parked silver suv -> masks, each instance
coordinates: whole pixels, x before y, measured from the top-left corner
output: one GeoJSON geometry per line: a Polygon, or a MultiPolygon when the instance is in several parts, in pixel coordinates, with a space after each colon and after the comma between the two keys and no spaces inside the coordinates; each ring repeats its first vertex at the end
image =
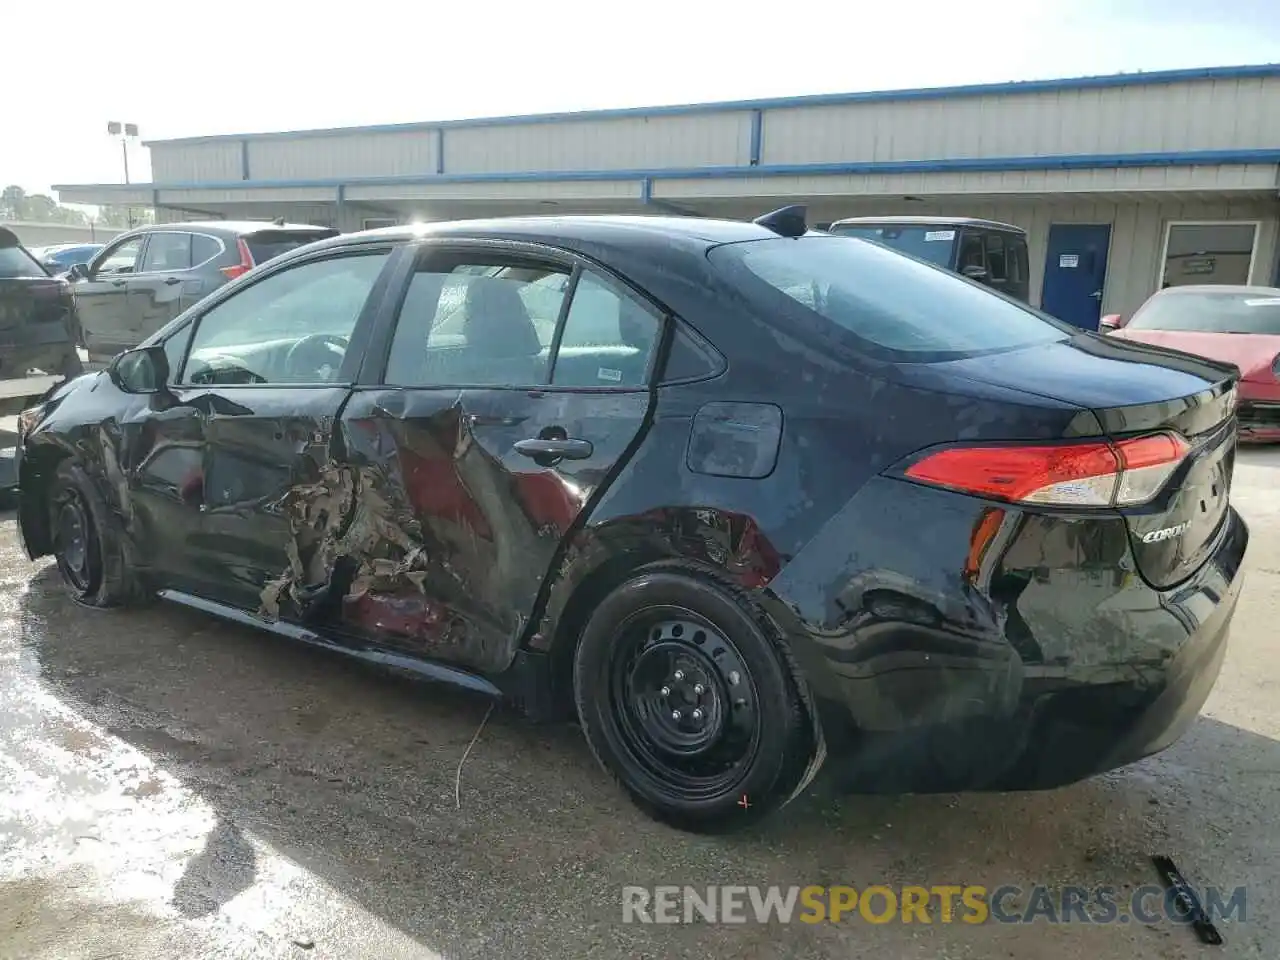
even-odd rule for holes
{"type": "Polygon", "coordinates": [[[148,225],[117,237],[88,263],[74,266],[66,276],[71,282],[89,361],[103,363],[123,350],[131,348],[213,290],[251,268],[299,246],[338,234],[335,229],[276,221],[214,221],[148,225]]]}

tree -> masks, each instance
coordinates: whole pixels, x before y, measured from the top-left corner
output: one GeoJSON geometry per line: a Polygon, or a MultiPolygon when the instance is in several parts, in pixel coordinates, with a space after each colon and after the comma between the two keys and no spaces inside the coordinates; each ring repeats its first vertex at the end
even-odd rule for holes
{"type": "Polygon", "coordinates": [[[46,194],[28,194],[21,186],[11,185],[0,191],[0,220],[62,223],[69,224],[85,224],[89,219],[80,211],[62,206],[46,194]]]}
{"type": "Polygon", "coordinates": [[[135,208],[115,206],[101,206],[95,223],[106,227],[123,228],[154,222],[154,214],[150,208],[135,208]]]}

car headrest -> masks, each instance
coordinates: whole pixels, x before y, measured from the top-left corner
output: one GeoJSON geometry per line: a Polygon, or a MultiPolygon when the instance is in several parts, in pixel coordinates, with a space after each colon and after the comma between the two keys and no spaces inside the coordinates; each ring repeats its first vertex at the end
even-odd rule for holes
{"type": "Polygon", "coordinates": [[[511,282],[493,278],[480,277],[472,280],[468,286],[466,296],[466,317],[464,332],[468,347],[494,358],[534,356],[540,352],[541,345],[527,309],[516,288],[511,282]]]}

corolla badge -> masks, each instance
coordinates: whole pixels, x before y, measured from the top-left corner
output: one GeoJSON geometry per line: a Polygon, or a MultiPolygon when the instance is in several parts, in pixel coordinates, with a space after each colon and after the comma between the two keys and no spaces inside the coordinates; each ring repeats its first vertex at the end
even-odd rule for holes
{"type": "Polygon", "coordinates": [[[1170,527],[1158,529],[1143,535],[1142,540],[1145,543],[1155,543],[1170,539],[1181,535],[1191,526],[1191,522],[1187,521],[1170,527]]]}

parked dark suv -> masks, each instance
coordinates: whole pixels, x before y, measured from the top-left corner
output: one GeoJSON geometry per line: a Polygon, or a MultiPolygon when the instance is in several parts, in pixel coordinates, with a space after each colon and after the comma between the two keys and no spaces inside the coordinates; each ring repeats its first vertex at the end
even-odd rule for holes
{"type": "Polygon", "coordinates": [[[1021,228],[1007,223],[971,218],[947,217],[896,216],[851,218],[834,222],[829,229],[830,233],[868,239],[954,271],[1024,302],[1029,302],[1029,276],[1026,232],[1021,228]]]}
{"type": "Polygon", "coordinates": [[[31,253],[25,249],[13,231],[0,226],[0,380],[23,378],[35,369],[50,375],[74,376],[81,372],[81,362],[75,349],[78,332],[74,304],[67,283],[52,277],[31,253]]]}
{"type": "Polygon", "coordinates": [[[149,225],[119,236],[88,263],[76,266],[68,273],[83,330],[84,346],[91,362],[105,362],[121,351],[133,347],[216,288],[280,254],[313,241],[337,235],[337,229],[275,221],[215,221],[149,225]]]}

